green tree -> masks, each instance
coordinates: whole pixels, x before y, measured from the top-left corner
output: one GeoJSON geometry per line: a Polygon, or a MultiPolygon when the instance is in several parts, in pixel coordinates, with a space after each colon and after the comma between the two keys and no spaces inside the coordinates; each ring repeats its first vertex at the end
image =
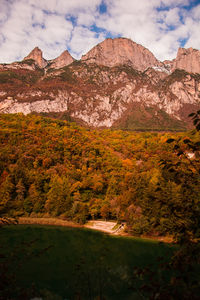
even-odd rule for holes
{"type": "Polygon", "coordinates": [[[16,205],[16,209],[21,210],[22,210],[23,206],[23,204],[25,197],[25,192],[26,190],[22,179],[19,179],[19,180],[16,186],[16,193],[17,195],[15,201],[16,205]]]}
{"type": "Polygon", "coordinates": [[[13,208],[13,201],[14,197],[13,195],[15,187],[13,183],[12,182],[11,176],[8,175],[2,183],[1,182],[0,189],[0,213],[1,215],[7,213],[9,213],[9,210],[13,208]]]}
{"type": "Polygon", "coordinates": [[[49,183],[50,188],[49,192],[47,194],[47,200],[45,206],[46,210],[51,213],[52,212],[56,215],[60,215],[61,213],[65,213],[70,211],[72,203],[70,192],[70,187],[69,182],[67,178],[62,178],[57,175],[51,179],[50,184],[49,183]]]}

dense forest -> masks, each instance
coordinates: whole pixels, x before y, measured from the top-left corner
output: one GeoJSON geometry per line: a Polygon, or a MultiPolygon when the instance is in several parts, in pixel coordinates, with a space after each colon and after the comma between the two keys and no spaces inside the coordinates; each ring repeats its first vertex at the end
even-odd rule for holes
{"type": "Polygon", "coordinates": [[[21,114],[1,114],[0,122],[0,216],[57,216],[77,222],[83,223],[90,219],[100,218],[107,219],[115,219],[120,222],[125,221],[129,232],[135,235],[147,234],[156,235],[171,235],[175,237],[183,233],[194,238],[199,238],[200,234],[199,226],[200,218],[200,175],[199,147],[200,135],[198,130],[181,133],[137,132],[106,129],[97,130],[79,127],[74,123],[48,118],[32,114],[25,116],[21,114]]]}

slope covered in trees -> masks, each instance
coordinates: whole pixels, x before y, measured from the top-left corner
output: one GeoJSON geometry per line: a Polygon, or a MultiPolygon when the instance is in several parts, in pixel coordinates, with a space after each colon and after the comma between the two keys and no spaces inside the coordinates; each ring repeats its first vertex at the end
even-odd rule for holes
{"type": "Polygon", "coordinates": [[[21,114],[7,115],[2,114],[0,118],[0,215],[17,216],[25,215],[40,216],[60,216],[83,224],[88,219],[95,218],[114,219],[127,222],[128,230],[134,234],[170,234],[175,235],[185,231],[196,237],[200,237],[197,229],[200,215],[199,204],[199,158],[188,159],[187,147],[189,142],[198,143],[199,139],[199,132],[177,133],[140,133],[115,130],[91,130],[79,127],[75,124],[34,115],[25,116],[21,114]],[[171,143],[166,143],[167,140],[179,137],[179,157],[171,143]],[[185,151],[183,155],[180,151],[185,151]]]}

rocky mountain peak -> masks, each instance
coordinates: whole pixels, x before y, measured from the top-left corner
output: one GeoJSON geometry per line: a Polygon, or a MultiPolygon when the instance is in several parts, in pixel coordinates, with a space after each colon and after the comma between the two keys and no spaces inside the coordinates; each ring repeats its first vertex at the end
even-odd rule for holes
{"type": "Polygon", "coordinates": [[[81,60],[87,63],[95,63],[99,65],[103,65],[111,67],[118,65],[128,65],[140,71],[143,71],[149,67],[154,66],[160,66],[162,65],[149,50],[127,38],[118,38],[112,39],[110,38],[105,40],[96,46],[91,49],[88,53],[82,56],[81,60]]]}
{"type": "Polygon", "coordinates": [[[172,71],[174,71],[176,69],[183,69],[188,72],[195,73],[200,73],[200,51],[192,48],[184,49],[186,48],[179,48],[177,53],[177,57],[171,62],[172,66],[172,71]]]}
{"type": "Polygon", "coordinates": [[[50,61],[51,63],[51,68],[57,69],[61,68],[70,64],[74,61],[74,59],[66,49],[60,56],[50,61]]]}
{"type": "Polygon", "coordinates": [[[47,64],[46,60],[43,58],[43,54],[41,50],[42,49],[40,49],[37,47],[35,47],[30,53],[29,55],[24,58],[24,60],[33,59],[40,68],[44,68],[47,64]]]}
{"type": "Polygon", "coordinates": [[[88,126],[97,127],[115,127],[133,129],[152,129],[161,130],[169,128],[181,130],[191,125],[188,121],[188,114],[200,109],[200,77],[193,73],[200,73],[200,51],[191,48],[187,49],[179,48],[176,59],[162,62],[158,61],[148,49],[126,38],[118,38],[116,39],[108,39],[96,46],[83,56],[81,61],[70,64],[74,61],[68,51],[64,51],[60,56],[52,60],[44,60],[41,50],[37,47],[21,62],[0,65],[0,113],[15,113],[22,112],[26,114],[33,112],[64,115],[72,120],[88,126]],[[38,70],[37,65],[45,71],[38,70]],[[68,68],[62,68],[68,64],[68,68]],[[33,59],[35,63],[28,60],[33,59]]]}

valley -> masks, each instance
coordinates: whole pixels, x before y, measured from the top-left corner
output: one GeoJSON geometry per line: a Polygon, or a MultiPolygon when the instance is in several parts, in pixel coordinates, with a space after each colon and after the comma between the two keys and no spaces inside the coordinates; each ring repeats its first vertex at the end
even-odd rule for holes
{"type": "Polygon", "coordinates": [[[21,61],[0,65],[0,222],[0,289],[0,300],[27,299],[45,299],[49,300],[74,299],[92,300],[97,299],[184,299],[199,299],[200,229],[200,98],[200,50],[179,48],[175,59],[161,62],[146,48],[126,38],[108,38],[90,50],[76,61],[67,50],[55,59],[46,60],[37,46],[21,61]]]}

